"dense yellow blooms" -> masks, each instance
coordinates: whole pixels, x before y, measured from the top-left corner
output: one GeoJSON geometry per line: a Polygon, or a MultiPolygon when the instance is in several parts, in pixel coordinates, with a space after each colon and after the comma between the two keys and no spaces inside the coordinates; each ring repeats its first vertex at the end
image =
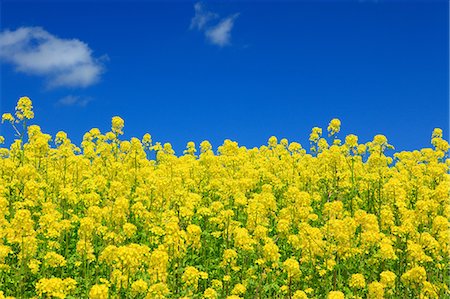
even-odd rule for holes
{"type": "Polygon", "coordinates": [[[30,119],[34,118],[34,113],[32,110],[32,101],[27,97],[21,97],[18,102],[16,106],[16,110],[15,114],[18,120],[30,119]]]}
{"type": "Polygon", "coordinates": [[[340,291],[332,291],[328,293],[327,299],[343,299],[345,298],[344,293],[343,293],[340,291]]]}
{"type": "Polygon", "coordinates": [[[77,284],[75,280],[71,278],[62,279],[58,278],[44,278],[39,280],[36,284],[36,291],[39,296],[51,296],[62,299],[67,297],[70,293],[74,292],[77,284]]]}
{"type": "Polygon", "coordinates": [[[290,258],[283,262],[283,264],[284,268],[288,275],[288,277],[289,279],[298,277],[301,273],[300,271],[299,264],[295,259],[291,258],[290,258]]]}
{"type": "Polygon", "coordinates": [[[108,286],[103,284],[99,284],[101,285],[93,285],[89,293],[89,299],[107,299],[108,297],[108,286]]]}
{"type": "Polygon", "coordinates": [[[147,294],[146,299],[150,299],[154,298],[157,299],[161,299],[166,298],[167,295],[170,294],[170,291],[168,287],[165,283],[157,283],[149,287],[147,294]]]}
{"type": "Polygon", "coordinates": [[[208,279],[208,275],[206,272],[200,271],[194,267],[190,266],[188,266],[185,270],[182,276],[182,280],[188,287],[192,287],[196,290],[198,286],[198,282],[200,278],[204,279],[208,279]]]}
{"type": "Polygon", "coordinates": [[[188,244],[194,247],[195,248],[199,249],[201,246],[200,239],[201,241],[201,229],[198,225],[192,224],[190,224],[187,228],[186,230],[187,234],[188,244]]]}
{"type": "Polygon", "coordinates": [[[10,113],[4,113],[2,116],[2,122],[6,122],[5,121],[7,122],[14,123],[15,119],[14,116],[10,113]]]}
{"type": "Polygon", "coordinates": [[[420,266],[417,266],[407,271],[401,276],[401,280],[406,284],[413,286],[411,287],[416,287],[418,286],[425,281],[426,281],[426,271],[424,267],[420,266]]]}
{"type": "Polygon", "coordinates": [[[114,116],[112,119],[112,132],[118,135],[124,134],[123,133],[124,121],[121,117],[117,116],[114,116]]]}
{"type": "Polygon", "coordinates": [[[137,294],[145,294],[148,288],[148,283],[141,279],[138,280],[132,283],[131,287],[132,293],[136,295],[137,294]]]}
{"type": "Polygon", "coordinates": [[[264,255],[263,255],[266,261],[271,262],[277,262],[280,256],[278,246],[274,243],[272,239],[267,239],[267,244],[264,245],[263,248],[264,255]]]}
{"type": "Polygon", "coordinates": [[[231,292],[232,294],[237,295],[241,295],[245,294],[246,290],[246,288],[243,284],[239,283],[235,285],[231,292]]]}
{"type": "Polygon", "coordinates": [[[303,291],[299,290],[295,292],[292,297],[294,299],[308,299],[308,297],[306,293],[303,291]]]}
{"type": "Polygon", "coordinates": [[[44,259],[46,263],[49,267],[61,267],[66,266],[67,263],[64,257],[61,255],[54,252],[48,252],[44,257],[44,259]]]}
{"type": "Polygon", "coordinates": [[[67,133],[60,131],[53,137],[43,132],[39,126],[30,123],[34,116],[31,99],[24,97],[19,100],[15,112],[2,114],[2,122],[14,130],[16,140],[0,140],[0,164],[0,298],[90,298],[94,299],[123,298],[298,298],[450,298],[448,276],[450,269],[450,173],[449,146],[441,129],[432,131],[430,148],[411,151],[394,152],[385,135],[376,135],[370,142],[362,143],[356,135],[348,135],[342,141],[338,138],[342,123],[334,118],[326,128],[328,135],[319,127],[312,128],[309,151],[296,142],[270,137],[266,145],[250,149],[228,139],[215,150],[208,141],[188,143],[182,155],[177,156],[169,143],[153,142],[151,134],[123,141],[124,119],[114,116],[109,133],[93,128],[85,134],[80,145],[73,144],[67,133]]]}
{"type": "Polygon", "coordinates": [[[366,285],[365,279],[363,275],[361,274],[353,274],[350,279],[349,282],[349,286],[355,288],[361,289],[365,287],[366,285]]]}
{"type": "Polygon", "coordinates": [[[3,291],[0,291],[0,299],[15,299],[15,297],[9,296],[5,296],[3,291]]]}
{"type": "Polygon", "coordinates": [[[223,255],[223,260],[220,265],[225,268],[227,267],[231,267],[234,270],[239,270],[239,269],[236,265],[238,255],[236,251],[232,249],[225,249],[223,255]]]}
{"type": "Polygon", "coordinates": [[[327,129],[330,134],[330,135],[334,135],[340,131],[341,122],[340,120],[335,118],[336,119],[332,119],[329,124],[327,129]]]}
{"type": "Polygon", "coordinates": [[[384,299],[384,286],[382,283],[378,282],[373,282],[368,285],[368,298],[373,299],[384,299]]]}
{"type": "Polygon", "coordinates": [[[380,273],[380,282],[387,287],[394,287],[396,278],[396,274],[390,271],[382,271],[384,272],[380,273]]]}
{"type": "Polygon", "coordinates": [[[217,299],[218,297],[217,291],[212,288],[208,288],[204,291],[203,298],[208,299],[217,299]]]}

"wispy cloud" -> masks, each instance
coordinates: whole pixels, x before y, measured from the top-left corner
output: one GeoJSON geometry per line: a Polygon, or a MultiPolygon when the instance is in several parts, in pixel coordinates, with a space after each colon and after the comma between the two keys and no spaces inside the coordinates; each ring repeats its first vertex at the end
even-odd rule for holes
{"type": "Polygon", "coordinates": [[[199,2],[194,5],[195,14],[191,21],[190,29],[196,29],[204,33],[207,40],[213,44],[218,46],[223,47],[231,43],[231,31],[234,25],[235,20],[240,15],[237,13],[232,15],[221,19],[215,23],[212,22],[219,18],[219,15],[213,12],[209,11],[205,9],[202,3],[199,2]]]}
{"type": "Polygon", "coordinates": [[[92,51],[87,44],[77,39],[66,39],[60,38],[48,32],[40,27],[22,27],[15,30],[5,30],[0,33],[0,57],[2,61],[12,64],[18,72],[34,75],[43,76],[47,81],[48,87],[86,87],[98,82],[104,70],[102,63],[103,58],[97,58],[93,56],[92,51]]]}
{"type": "Polygon", "coordinates": [[[68,95],[58,100],[56,103],[57,106],[72,106],[85,107],[87,104],[93,100],[93,98],[91,97],[84,96],[68,95]]]}
{"type": "Polygon", "coordinates": [[[213,27],[212,27],[205,31],[205,35],[212,43],[222,47],[227,45],[230,44],[231,36],[231,31],[234,25],[234,22],[236,18],[237,18],[239,14],[235,14],[233,15],[228,17],[221,20],[218,24],[213,27]]]}
{"type": "Polygon", "coordinates": [[[212,12],[206,11],[203,6],[201,2],[194,4],[194,8],[195,14],[191,21],[190,29],[196,29],[200,30],[204,29],[205,25],[209,22],[219,17],[218,16],[217,14],[212,12]]]}

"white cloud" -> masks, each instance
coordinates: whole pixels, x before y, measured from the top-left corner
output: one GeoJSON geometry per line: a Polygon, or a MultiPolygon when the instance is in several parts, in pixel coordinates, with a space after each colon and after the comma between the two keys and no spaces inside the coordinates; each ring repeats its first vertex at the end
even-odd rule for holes
{"type": "Polygon", "coordinates": [[[234,22],[238,15],[239,14],[234,15],[221,20],[218,24],[213,27],[212,27],[205,31],[205,35],[208,39],[212,43],[222,47],[226,45],[230,44],[231,35],[231,31],[234,25],[234,22]]]}
{"type": "Polygon", "coordinates": [[[68,95],[58,100],[56,103],[57,106],[74,106],[85,107],[88,103],[92,101],[92,99],[91,97],[79,96],[72,95],[68,95]]]}
{"type": "Polygon", "coordinates": [[[63,39],[51,34],[40,27],[21,27],[14,31],[6,30],[0,32],[0,59],[11,64],[15,67],[16,71],[28,74],[41,76],[47,79],[49,87],[86,87],[99,81],[100,77],[103,72],[103,67],[100,59],[93,57],[92,51],[87,44],[77,39],[63,39]]]}
{"type": "Polygon", "coordinates": [[[195,29],[202,30],[208,22],[218,17],[218,15],[212,12],[206,11],[205,11],[203,6],[201,2],[194,4],[195,15],[192,19],[191,22],[190,29],[195,29]]]}
{"type": "Polygon", "coordinates": [[[191,21],[190,29],[196,29],[203,32],[207,40],[213,44],[222,47],[230,44],[231,40],[231,31],[234,25],[234,23],[239,14],[235,14],[221,19],[215,24],[211,24],[211,22],[219,17],[216,13],[205,10],[202,4],[199,2],[194,5],[195,14],[191,21]]]}

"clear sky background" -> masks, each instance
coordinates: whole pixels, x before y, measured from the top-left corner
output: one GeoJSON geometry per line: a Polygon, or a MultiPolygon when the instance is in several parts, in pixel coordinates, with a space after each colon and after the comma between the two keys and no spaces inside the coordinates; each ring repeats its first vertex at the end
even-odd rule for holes
{"type": "MultiPolygon", "coordinates": [[[[412,150],[430,146],[432,128],[441,127],[448,137],[449,127],[449,15],[448,1],[281,1],[161,2],[149,1],[2,1],[0,22],[1,100],[0,113],[12,112],[18,97],[26,95],[33,100],[36,115],[34,123],[40,124],[44,132],[54,135],[59,130],[65,130],[74,142],[79,143],[84,133],[94,127],[109,131],[111,116],[120,115],[125,121],[125,138],[151,133],[154,141],[171,142],[179,154],[190,140],[198,144],[207,138],[216,149],[226,138],[248,147],[264,145],[271,135],[298,142],[309,149],[308,136],[313,125],[325,128],[332,118],[340,118],[342,122],[341,138],[350,133],[358,134],[361,142],[370,141],[375,134],[385,134],[397,150],[412,150]]],[[[12,139],[12,128],[2,124],[0,134],[12,139]]]]}

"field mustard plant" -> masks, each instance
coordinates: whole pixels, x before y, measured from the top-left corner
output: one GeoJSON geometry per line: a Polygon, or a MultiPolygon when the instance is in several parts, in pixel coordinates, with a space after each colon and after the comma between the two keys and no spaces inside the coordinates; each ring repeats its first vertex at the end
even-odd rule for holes
{"type": "Polygon", "coordinates": [[[0,144],[8,143],[0,149],[0,298],[89,298],[93,299],[124,298],[146,299],[159,298],[286,298],[293,299],[322,298],[448,298],[450,262],[449,220],[450,176],[449,144],[438,127],[432,132],[430,148],[397,152],[384,135],[377,135],[365,144],[354,134],[340,137],[341,121],[333,118],[323,134],[323,128],[314,127],[309,137],[310,151],[296,142],[270,137],[266,145],[250,149],[228,139],[215,150],[208,141],[188,143],[182,155],[177,156],[169,143],[155,142],[148,133],[141,138],[123,139],[125,121],[117,115],[112,118],[110,131],[102,132],[95,127],[84,134],[81,144],[74,145],[65,131],[51,136],[32,123],[34,116],[32,101],[26,97],[21,97],[14,112],[2,114],[2,124],[13,129],[15,140],[0,139],[0,144]]]}

